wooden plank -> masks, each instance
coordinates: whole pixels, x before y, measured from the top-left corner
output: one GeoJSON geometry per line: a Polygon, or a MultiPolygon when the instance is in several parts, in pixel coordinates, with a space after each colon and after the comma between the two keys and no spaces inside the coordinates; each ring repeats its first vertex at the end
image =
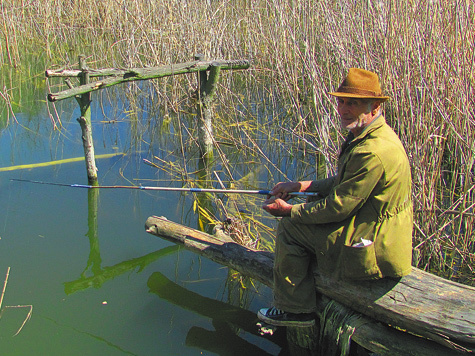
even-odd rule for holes
{"type": "MultiPolygon", "coordinates": [[[[155,67],[135,68],[130,68],[126,69],[122,68],[114,68],[94,69],[88,68],[89,77],[123,76],[145,71],[159,71],[163,70],[168,71],[168,69],[181,65],[177,64],[175,65],[167,65],[155,67]]],[[[197,60],[181,64],[186,67],[198,62],[205,65],[206,69],[212,66],[219,66],[223,69],[247,69],[250,65],[248,61],[244,60],[220,60],[208,61],[197,60]]],[[[79,69],[61,69],[57,70],[45,70],[45,77],[79,77],[83,75],[83,71],[79,69]]]]}
{"type": "MultiPolygon", "coordinates": [[[[380,322],[403,329],[417,335],[423,336],[447,347],[442,351],[447,355],[451,349],[462,352],[475,352],[475,314],[473,308],[475,304],[475,289],[470,287],[446,280],[416,269],[412,273],[398,281],[387,279],[373,281],[353,283],[345,281],[334,280],[324,276],[316,275],[316,287],[319,292],[358,312],[367,316],[369,321],[366,327],[356,331],[353,338],[356,342],[381,354],[386,349],[395,352],[390,345],[396,343],[405,351],[399,354],[430,355],[437,355],[437,347],[427,340],[390,328],[381,329],[380,322]],[[377,333],[382,331],[386,332],[386,345],[374,344],[369,338],[368,328],[377,333]],[[400,342],[402,335],[407,336],[407,342],[400,342]],[[420,349],[414,350],[416,343],[420,349]],[[422,340],[419,344],[416,340],[422,340]],[[374,347],[370,348],[372,342],[374,347]]],[[[145,225],[148,232],[184,246],[188,249],[219,263],[226,265],[267,285],[272,287],[273,254],[249,249],[237,244],[222,241],[210,235],[158,217],[149,217],[145,225]]]]}

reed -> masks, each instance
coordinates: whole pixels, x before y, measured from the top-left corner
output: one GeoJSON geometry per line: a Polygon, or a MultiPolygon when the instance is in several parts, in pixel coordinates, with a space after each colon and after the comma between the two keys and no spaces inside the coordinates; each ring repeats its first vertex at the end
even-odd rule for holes
{"type": "MultiPolygon", "coordinates": [[[[338,148],[343,136],[338,127],[334,103],[326,93],[338,86],[344,71],[351,66],[366,68],[380,73],[385,90],[392,98],[385,106],[386,117],[403,141],[413,168],[415,215],[415,266],[471,284],[474,280],[475,246],[473,233],[474,215],[475,110],[474,106],[475,4],[470,0],[382,0],[378,1],[268,0],[205,1],[165,0],[159,2],[144,0],[67,1],[63,0],[39,1],[4,0],[0,8],[0,24],[3,28],[2,51],[7,54],[0,59],[2,65],[19,66],[25,53],[38,52],[38,47],[47,49],[41,55],[46,63],[73,66],[79,53],[91,55],[87,62],[96,67],[133,67],[166,64],[188,61],[195,53],[203,53],[207,58],[248,59],[253,61],[253,69],[236,75],[225,73],[218,92],[216,127],[216,140],[233,145],[230,149],[220,144],[220,160],[237,150],[244,160],[265,162],[270,180],[299,179],[313,175],[324,176],[334,173],[338,148]]],[[[190,94],[193,90],[194,76],[153,82],[158,94],[154,99],[160,108],[159,127],[173,127],[182,147],[193,147],[193,125],[184,125],[184,112],[191,111],[190,94]]],[[[224,173],[230,181],[238,179],[234,170],[222,162],[224,173]]]]}

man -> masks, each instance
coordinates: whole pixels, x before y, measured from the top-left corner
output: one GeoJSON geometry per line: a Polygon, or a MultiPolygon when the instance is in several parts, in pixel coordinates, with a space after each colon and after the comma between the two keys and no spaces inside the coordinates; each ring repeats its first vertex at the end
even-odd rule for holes
{"type": "Polygon", "coordinates": [[[316,309],[316,295],[313,276],[312,260],[316,260],[316,270],[338,278],[355,280],[405,276],[411,269],[412,247],[412,225],[411,175],[408,159],[401,143],[394,131],[386,124],[380,105],[390,97],[382,95],[378,75],[362,69],[351,68],[337,91],[329,94],[337,98],[337,107],[342,128],[350,131],[339,155],[337,175],[323,180],[279,183],[270,191],[270,198],[265,201],[263,208],[272,215],[283,217],[279,224],[276,238],[274,272],[274,307],[259,310],[258,318],[272,325],[295,326],[310,326],[314,324],[314,313],[316,309]],[[292,205],[287,202],[290,192],[318,192],[321,199],[303,204],[292,205]]]}

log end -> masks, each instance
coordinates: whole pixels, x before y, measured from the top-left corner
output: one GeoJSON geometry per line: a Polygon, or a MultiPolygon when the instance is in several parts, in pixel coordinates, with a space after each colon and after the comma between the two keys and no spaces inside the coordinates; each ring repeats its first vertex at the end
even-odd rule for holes
{"type": "Polygon", "coordinates": [[[150,216],[146,221],[145,224],[145,230],[146,232],[151,234],[156,235],[158,234],[158,228],[156,224],[157,219],[162,219],[166,221],[167,221],[167,218],[165,217],[150,216]]]}

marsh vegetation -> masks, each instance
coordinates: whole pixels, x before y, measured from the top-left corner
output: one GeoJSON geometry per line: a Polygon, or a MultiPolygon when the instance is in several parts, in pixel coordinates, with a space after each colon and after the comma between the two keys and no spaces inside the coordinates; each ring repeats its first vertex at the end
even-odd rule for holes
{"type": "MultiPolygon", "coordinates": [[[[474,69],[475,3],[469,0],[383,0],[379,1],[263,0],[250,1],[124,0],[89,1],[85,0],[4,0],[0,6],[1,39],[0,126],[16,125],[15,113],[31,114],[32,108],[24,104],[27,98],[48,105],[36,94],[38,87],[55,92],[66,87],[58,81],[44,81],[43,74],[45,68],[75,68],[79,54],[86,54],[91,68],[115,67],[120,68],[155,66],[189,61],[199,52],[209,59],[246,59],[252,61],[252,68],[246,71],[223,73],[218,90],[214,123],[216,156],[210,171],[204,173],[197,160],[196,129],[193,96],[197,77],[190,75],[152,81],[148,84],[132,84],[95,94],[94,100],[111,109],[101,129],[114,132],[124,119],[130,123],[131,130],[128,144],[132,149],[149,151],[152,164],[179,185],[204,185],[251,188],[271,186],[279,181],[306,179],[332,174],[344,133],[339,130],[335,103],[326,93],[337,87],[347,67],[361,67],[379,72],[385,92],[393,98],[385,106],[386,119],[402,139],[412,165],[415,220],[414,233],[414,266],[471,285],[475,279],[474,205],[475,121],[474,69]],[[172,142],[173,150],[164,150],[165,142],[172,142]]],[[[259,210],[259,200],[248,198],[210,199],[204,205],[197,196],[195,207],[203,228],[230,215],[239,217],[253,240],[270,249],[273,221],[259,210]]],[[[51,130],[62,130],[61,120],[72,113],[67,103],[48,107],[51,130]]]]}

